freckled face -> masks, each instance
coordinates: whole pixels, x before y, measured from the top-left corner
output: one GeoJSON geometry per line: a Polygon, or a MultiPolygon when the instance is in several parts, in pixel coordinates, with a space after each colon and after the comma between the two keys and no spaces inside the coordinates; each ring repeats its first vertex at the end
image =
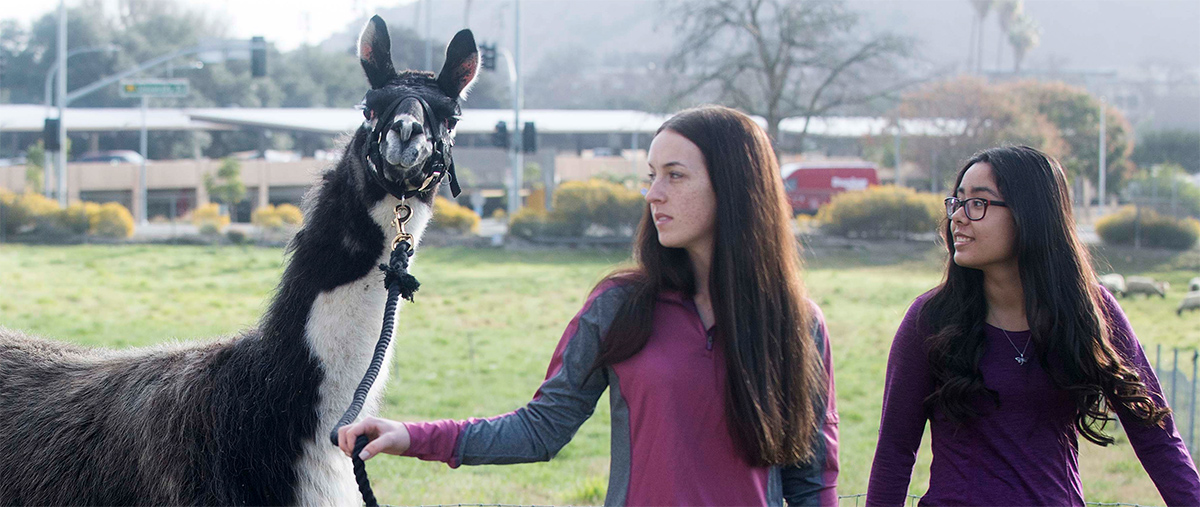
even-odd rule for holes
{"type": "Polygon", "coordinates": [[[715,226],[716,199],[703,155],[699,148],[685,137],[671,130],[664,130],[653,138],[648,154],[650,186],[645,198],[649,204],[660,244],[666,247],[688,249],[712,244],[715,226]]]}
{"type": "MultiPolygon", "coordinates": [[[[977,269],[984,269],[993,266],[1016,262],[1015,242],[1016,238],[1016,225],[1010,210],[1006,206],[988,205],[985,213],[980,209],[972,209],[972,216],[984,215],[980,220],[969,220],[963,207],[959,209],[951,216],[951,230],[953,235],[954,261],[959,266],[977,269]]],[[[985,162],[973,164],[965,173],[954,197],[961,199],[981,198],[996,201],[1005,201],[996,184],[991,165],[985,162]]]]}

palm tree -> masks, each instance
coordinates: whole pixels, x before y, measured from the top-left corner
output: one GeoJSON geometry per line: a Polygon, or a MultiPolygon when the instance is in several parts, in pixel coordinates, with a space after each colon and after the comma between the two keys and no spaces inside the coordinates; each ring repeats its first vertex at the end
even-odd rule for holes
{"type": "Polygon", "coordinates": [[[998,21],[1000,26],[999,39],[997,50],[997,70],[1001,69],[1002,51],[1004,44],[1004,40],[1017,18],[1023,15],[1023,0],[997,0],[997,9],[998,21]]]}
{"type": "Polygon", "coordinates": [[[1019,73],[1022,61],[1029,50],[1038,45],[1040,41],[1040,28],[1032,18],[1024,14],[1020,14],[1013,22],[1008,33],[1009,42],[1012,46],[1014,58],[1014,74],[1019,73]]]}
{"type": "Polygon", "coordinates": [[[981,71],[982,61],[982,53],[983,33],[984,23],[992,7],[996,2],[996,0],[969,0],[975,10],[976,16],[972,25],[971,40],[969,46],[974,46],[969,48],[968,63],[968,67],[974,69],[977,74],[981,71]],[[974,65],[970,64],[974,58],[974,65]]]}

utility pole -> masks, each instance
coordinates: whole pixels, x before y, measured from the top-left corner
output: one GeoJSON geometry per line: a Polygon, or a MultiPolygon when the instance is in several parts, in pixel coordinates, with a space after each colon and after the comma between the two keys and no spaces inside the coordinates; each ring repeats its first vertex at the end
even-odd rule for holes
{"type": "Polygon", "coordinates": [[[1099,198],[1098,203],[1099,207],[1099,211],[1102,215],[1105,210],[1106,198],[1106,116],[1106,105],[1104,99],[1101,97],[1099,109],[1100,120],[1099,133],[1099,160],[1098,164],[1099,168],[1098,181],[1099,198]]]}
{"type": "Polygon", "coordinates": [[[148,155],[147,106],[148,97],[144,95],[141,98],[141,118],[140,141],[140,150],[142,157],[139,173],[138,198],[137,214],[136,219],[139,225],[145,225],[148,221],[147,211],[148,207],[147,199],[148,195],[146,177],[146,162],[148,155]]]}
{"type": "Polygon", "coordinates": [[[437,72],[433,67],[433,53],[432,44],[431,21],[431,14],[433,3],[431,0],[424,0],[425,28],[424,26],[425,36],[425,69],[432,72],[437,72]]]}
{"type": "Polygon", "coordinates": [[[520,62],[520,57],[522,48],[520,22],[520,0],[514,0],[514,49],[512,61],[515,78],[513,82],[513,102],[514,118],[510,145],[512,165],[512,188],[508,201],[508,214],[511,218],[520,208],[521,201],[520,192],[523,186],[523,151],[521,147],[521,132],[520,111],[522,107],[522,82],[520,62]]]}
{"type": "Polygon", "coordinates": [[[66,182],[67,174],[66,166],[67,156],[66,128],[64,114],[66,102],[68,73],[66,68],[67,60],[67,15],[65,5],[65,0],[60,0],[59,7],[59,21],[57,37],[57,55],[58,77],[57,82],[58,128],[59,150],[56,155],[56,167],[58,171],[57,186],[60,207],[65,208],[67,204],[67,186],[66,182]]]}
{"type": "Polygon", "coordinates": [[[899,120],[897,120],[894,133],[894,152],[895,174],[895,183],[897,187],[902,187],[906,184],[902,172],[902,166],[900,148],[901,150],[901,136],[902,130],[899,124],[899,120]]]}

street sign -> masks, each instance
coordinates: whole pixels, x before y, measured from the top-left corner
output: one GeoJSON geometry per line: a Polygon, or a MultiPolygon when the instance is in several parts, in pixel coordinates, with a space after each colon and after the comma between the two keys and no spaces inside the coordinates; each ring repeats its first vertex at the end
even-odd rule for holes
{"type": "Polygon", "coordinates": [[[189,93],[189,83],[187,79],[158,79],[154,80],[122,80],[120,84],[119,95],[124,98],[163,97],[186,97],[189,93]]]}

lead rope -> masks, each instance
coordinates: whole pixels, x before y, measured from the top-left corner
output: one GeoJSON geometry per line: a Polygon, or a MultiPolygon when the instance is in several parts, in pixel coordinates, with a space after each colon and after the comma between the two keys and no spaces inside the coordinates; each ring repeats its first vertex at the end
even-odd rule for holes
{"type": "MultiPolygon", "coordinates": [[[[397,235],[393,240],[389,265],[380,264],[379,268],[385,273],[385,283],[388,293],[381,333],[369,366],[354,394],[351,404],[331,431],[330,438],[334,446],[338,446],[338,431],[341,427],[354,421],[360,413],[368,393],[380,370],[388,347],[392,338],[394,317],[399,297],[413,302],[413,296],[420,286],[418,280],[408,273],[409,260],[413,253],[413,237],[404,230],[405,225],[412,216],[412,209],[404,203],[396,205],[393,224],[397,231],[397,235]]],[[[366,507],[377,507],[378,503],[371,488],[363,460],[358,456],[369,441],[365,435],[358,435],[351,457],[356,481],[366,507]]]]}

